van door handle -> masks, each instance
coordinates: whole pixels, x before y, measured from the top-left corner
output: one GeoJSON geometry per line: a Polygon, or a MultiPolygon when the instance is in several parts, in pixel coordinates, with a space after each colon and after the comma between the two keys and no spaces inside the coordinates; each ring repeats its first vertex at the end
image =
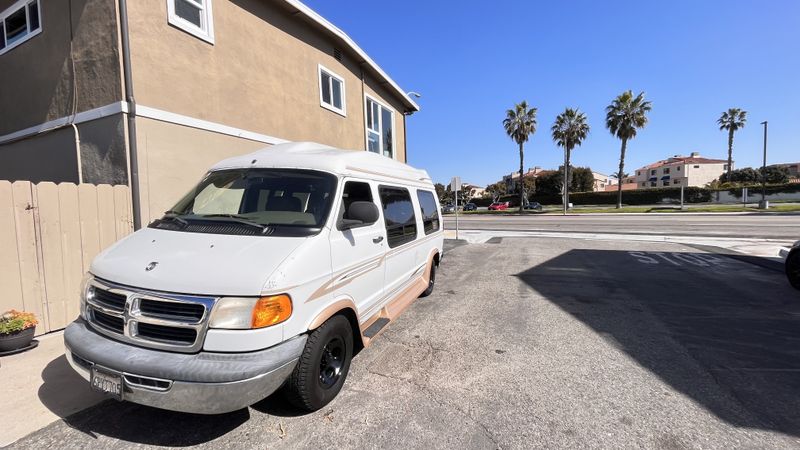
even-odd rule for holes
{"type": "Polygon", "coordinates": [[[383,241],[384,237],[383,236],[380,236],[373,238],[373,243],[375,243],[377,244],[383,241]]]}

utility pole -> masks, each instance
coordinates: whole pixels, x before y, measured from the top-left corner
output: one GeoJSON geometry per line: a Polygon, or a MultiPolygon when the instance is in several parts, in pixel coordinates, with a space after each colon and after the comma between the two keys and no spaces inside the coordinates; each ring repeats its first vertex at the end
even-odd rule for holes
{"type": "Polygon", "coordinates": [[[763,153],[762,176],[762,199],[759,205],[759,209],[768,209],[769,207],[768,201],[766,199],[766,171],[767,149],[767,137],[768,123],[769,122],[765,121],[761,123],[764,127],[763,134],[763,153]]]}

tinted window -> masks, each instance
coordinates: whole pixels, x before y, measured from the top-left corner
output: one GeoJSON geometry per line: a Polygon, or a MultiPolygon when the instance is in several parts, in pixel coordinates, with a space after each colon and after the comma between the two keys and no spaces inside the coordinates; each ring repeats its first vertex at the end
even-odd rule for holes
{"type": "Polygon", "coordinates": [[[388,244],[390,248],[396,247],[405,243],[413,241],[417,235],[417,228],[413,205],[410,196],[408,189],[389,187],[380,187],[379,191],[381,200],[387,233],[388,244]]]}
{"type": "Polygon", "coordinates": [[[439,223],[439,213],[436,207],[436,204],[433,193],[429,191],[421,191],[417,191],[418,200],[420,205],[423,222],[424,231],[426,235],[439,230],[440,226],[439,223]]]}

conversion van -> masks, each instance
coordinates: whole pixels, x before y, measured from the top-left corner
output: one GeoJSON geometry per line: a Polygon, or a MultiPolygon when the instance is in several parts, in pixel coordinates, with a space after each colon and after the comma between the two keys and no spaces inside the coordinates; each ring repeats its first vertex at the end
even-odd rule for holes
{"type": "Polygon", "coordinates": [[[72,367],[96,389],[118,399],[176,411],[211,414],[230,412],[257,402],[282,387],[291,403],[308,412],[322,407],[336,396],[346,379],[354,351],[366,346],[417,297],[432,293],[436,271],[443,254],[443,230],[435,188],[426,172],[370,152],[338,150],[315,143],[281,144],[244,156],[227,159],[212,167],[199,184],[158,219],[106,249],[95,258],[82,284],[80,317],[65,329],[66,356],[72,367]]]}

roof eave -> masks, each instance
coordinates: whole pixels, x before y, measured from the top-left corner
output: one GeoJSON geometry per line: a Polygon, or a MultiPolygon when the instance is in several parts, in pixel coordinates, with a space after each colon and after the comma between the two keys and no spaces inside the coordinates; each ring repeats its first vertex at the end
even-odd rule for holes
{"type": "Polygon", "coordinates": [[[373,61],[366,52],[359,47],[352,38],[319,14],[298,0],[283,0],[288,4],[298,10],[314,23],[321,27],[335,36],[348,46],[353,51],[383,79],[400,99],[403,101],[408,112],[412,113],[420,110],[419,105],[410,98],[390,76],[383,71],[378,64],[373,61]]]}

